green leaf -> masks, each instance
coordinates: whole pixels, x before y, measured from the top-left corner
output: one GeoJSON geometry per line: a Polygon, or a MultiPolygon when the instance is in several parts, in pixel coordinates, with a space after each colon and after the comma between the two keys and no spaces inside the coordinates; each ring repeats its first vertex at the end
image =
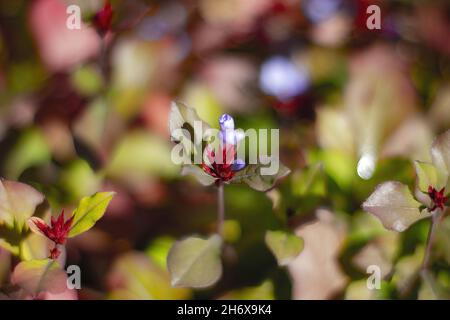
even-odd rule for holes
{"type": "Polygon", "coordinates": [[[167,264],[171,279],[172,286],[179,287],[189,287],[198,288],[209,287],[218,281],[222,274],[222,266],[220,257],[222,241],[218,235],[214,235],[207,239],[203,239],[198,237],[190,237],[180,241],[177,241],[171,249],[167,258],[167,264]]]}
{"type": "Polygon", "coordinates": [[[22,132],[13,148],[6,158],[5,163],[5,172],[7,172],[10,179],[17,179],[22,173],[27,168],[45,163],[51,159],[51,153],[49,147],[41,130],[37,128],[30,128],[22,132]]]}
{"type": "Polygon", "coordinates": [[[292,176],[292,191],[294,195],[300,196],[313,195],[324,196],[326,191],[326,187],[324,178],[323,173],[323,164],[319,162],[312,165],[306,168],[301,171],[296,171],[292,176]]]}
{"type": "Polygon", "coordinates": [[[400,182],[392,181],[388,181],[377,186],[376,190],[372,193],[362,206],[364,210],[376,216],[382,223],[385,228],[399,232],[406,230],[412,224],[419,220],[431,216],[426,210],[421,213],[420,210],[421,203],[420,203],[414,199],[408,187],[400,182]]]}
{"type": "Polygon", "coordinates": [[[432,164],[424,162],[416,161],[414,162],[418,181],[418,186],[421,192],[428,193],[428,186],[432,186],[439,190],[446,185],[447,180],[442,179],[443,177],[439,172],[439,170],[432,164]]]}
{"type": "Polygon", "coordinates": [[[28,218],[32,216],[35,211],[37,206],[44,201],[44,196],[31,186],[18,182],[4,180],[0,180],[0,225],[3,223],[10,227],[14,227],[19,231],[21,231],[28,218]]]}
{"type": "MultiPolygon", "coordinates": [[[[243,170],[239,171],[231,181],[233,183],[237,183],[244,182],[254,189],[263,192],[267,191],[273,187],[278,180],[286,176],[290,173],[290,169],[284,166],[280,161],[278,171],[274,174],[264,174],[264,170],[268,168],[271,164],[265,165],[260,163],[258,164],[250,164],[246,166],[243,170]]],[[[267,157],[267,158],[262,161],[267,164],[267,161],[278,161],[278,160],[267,157]]]]}
{"type": "Polygon", "coordinates": [[[440,135],[436,138],[432,145],[431,152],[432,159],[433,163],[438,170],[439,178],[446,181],[446,190],[448,191],[450,188],[450,178],[449,180],[450,172],[450,130],[447,131],[440,135]]]}
{"type": "Polygon", "coordinates": [[[57,293],[64,292],[67,288],[67,276],[64,270],[61,269],[57,262],[49,259],[44,259],[42,260],[32,260],[19,263],[16,267],[11,277],[11,281],[13,284],[18,286],[30,294],[35,295],[42,292],[57,293]]]}
{"type": "Polygon", "coordinates": [[[171,147],[169,142],[144,130],[134,130],[123,137],[113,152],[111,159],[106,169],[108,176],[128,182],[132,183],[144,179],[148,180],[149,176],[163,177],[170,178],[176,176],[179,168],[172,162],[171,155],[171,147]]]}
{"type": "Polygon", "coordinates": [[[84,197],[80,202],[78,206],[73,213],[74,217],[71,228],[69,233],[69,237],[73,237],[82,233],[88,230],[93,227],[98,220],[102,217],[105,212],[108,205],[115,193],[113,192],[101,192],[89,197],[84,197]]]}
{"type": "Polygon", "coordinates": [[[103,84],[103,80],[101,75],[98,70],[92,66],[86,65],[79,68],[72,73],[71,81],[77,91],[83,95],[90,96],[94,95],[101,90],[103,84]]]}
{"type": "Polygon", "coordinates": [[[62,169],[60,175],[59,182],[65,191],[69,193],[70,199],[79,199],[85,196],[92,194],[100,188],[101,179],[92,169],[87,162],[82,159],[77,159],[72,161],[68,166],[62,169]]]}
{"type": "Polygon", "coordinates": [[[221,300],[271,300],[275,299],[274,288],[274,284],[269,280],[265,280],[262,284],[252,287],[246,287],[228,292],[219,298],[221,300]]]}
{"type": "Polygon", "coordinates": [[[300,254],[304,247],[304,243],[302,238],[298,237],[294,234],[282,231],[273,231],[267,230],[265,237],[265,242],[268,247],[277,259],[278,265],[283,266],[288,264],[300,254]]]}

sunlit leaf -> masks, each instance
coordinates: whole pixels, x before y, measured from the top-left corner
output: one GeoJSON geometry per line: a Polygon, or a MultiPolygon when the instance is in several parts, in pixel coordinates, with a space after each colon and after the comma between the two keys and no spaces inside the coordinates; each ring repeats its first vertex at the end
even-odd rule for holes
{"type": "Polygon", "coordinates": [[[373,214],[380,220],[385,228],[399,232],[406,230],[411,225],[420,219],[428,217],[427,211],[420,212],[419,207],[420,209],[421,204],[413,198],[408,186],[396,181],[390,181],[380,184],[377,188],[363,204],[362,206],[364,210],[373,214]]]}
{"type": "Polygon", "coordinates": [[[426,193],[428,192],[428,187],[431,186],[439,190],[446,185],[446,180],[440,173],[438,169],[434,165],[425,162],[415,161],[415,165],[416,173],[418,181],[419,190],[426,193]]]}
{"type": "Polygon", "coordinates": [[[282,231],[270,231],[270,230],[266,232],[265,239],[266,244],[277,259],[278,265],[283,266],[287,265],[294,259],[298,256],[303,249],[304,244],[303,239],[291,233],[286,232],[282,231]]]}
{"type": "Polygon", "coordinates": [[[49,259],[44,259],[42,260],[32,260],[19,263],[14,270],[11,279],[12,283],[20,287],[29,293],[35,295],[42,292],[61,293],[67,289],[67,284],[66,282],[67,276],[65,271],[61,269],[57,262],[49,259]]]}
{"type": "Polygon", "coordinates": [[[15,229],[21,231],[27,219],[32,216],[35,211],[37,206],[44,201],[44,196],[31,186],[18,182],[4,180],[0,180],[0,221],[11,227],[15,226],[15,229]]]}
{"type": "Polygon", "coordinates": [[[113,192],[101,192],[89,197],[84,197],[80,202],[78,206],[73,213],[74,217],[71,228],[69,233],[69,237],[73,237],[88,230],[93,227],[98,220],[102,217],[105,212],[108,205],[115,193],[113,192]]]}
{"type": "Polygon", "coordinates": [[[190,237],[176,242],[170,251],[167,260],[168,269],[171,277],[172,286],[181,287],[191,287],[196,288],[209,287],[218,281],[222,274],[222,266],[220,257],[222,241],[218,235],[214,235],[207,239],[203,239],[198,237],[190,237]]]}

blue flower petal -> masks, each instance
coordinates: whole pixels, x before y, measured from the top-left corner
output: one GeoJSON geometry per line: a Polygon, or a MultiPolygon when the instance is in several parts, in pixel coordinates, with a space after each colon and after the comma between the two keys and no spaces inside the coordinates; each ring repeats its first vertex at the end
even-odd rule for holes
{"type": "Polygon", "coordinates": [[[224,114],[219,118],[219,122],[221,130],[221,131],[230,130],[234,130],[234,121],[233,117],[228,114],[224,114]]]}
{"type": "Polygon", "coordinates": [[[236,159],[232,165],[232,170],[234,171],[238,171],[242,170],[245,166],[245,162],[241,159],[236,159]]]}

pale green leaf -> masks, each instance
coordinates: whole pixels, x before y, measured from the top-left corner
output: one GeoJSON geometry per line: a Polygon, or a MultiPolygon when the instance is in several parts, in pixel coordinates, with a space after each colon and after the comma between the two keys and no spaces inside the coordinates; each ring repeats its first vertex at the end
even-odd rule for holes
{"type": "Polygon", "coordinates": [[[201,142],[203,137],[202,134],[205,134],[210,127],[207,123],[201,120],[197,113],[195,109],[191,108],[180,102],[172,102],[169,117],[169,131],[171,135],[172,140],[176,142],[180,142],[181,140],[179,135],[176,134],[181,132],[177,131],[183,128],[187,125],[194,129],[198,128],[202,132],[195,130],[195,136],[187,136],[185,137],[194,142],[194,141],[201,142]]]}
{"type": "Polygon", "coordinates": [[[169,123],[168,123],[171,140],[180,144],[181,149],[178,153],[182,152],[183,153],[178,155],[184,164],[191,164],[191,155],[196,155],[196,161],[201,161],[203,154],[203,140],[210,140],[210,137],[206,134],[210,133],[210,125],[200,119],[195,109],[191,108],[180,102],[172,102],[169,117],[169,123]]]}
{"type": "Polygon", "coordinates": [[[93,195],[89,197],[83,197],[78,206],[73,213],[74,217],[71,228],[69,233],[69,237],[73,237],[86,231],[93,227],[98,220],[103,216],[109,203],[113,197],[115,193],[113,192],[101,192],[93,195]]]}
{"type": "Polygon", "coordinates": [[[421,203],[414,199],[408,187],[400,182],[392,181],[388,181],[377,186],[376,190],[372,193],[362,206],[364,210],[376,216],[382,223],[385,228],[399,232],[406,230],[412,224],[419,220],[431,216],[427,211],[420,212],[421,203]]]}
{"type": "Polygon", "coordinates": [[[198,237],[190,237],[176,242],[170,251],[167,260],[167,264],[171,279],[172,286],[179,287],[189,287],[198,288],[209,287],[218,281],[222,274],[222,266],[220,257],[222,241],[218,235],[214,235],[207,239],[203,239],[198,237]]]}
{"type": "Polygon", "coordinates": [[[275,231],[267,230],[265,236],[265,242],[268,247],[277,259],[278,265],[283,266],[288,264],[300,254],[304,247],[304,243],[302,238],[298,237],[294,234],[282,231],[275,231]]]}
{"type": "Polygon", "coordinates": [[[424,162],[416,161],[414,162],[418,181],[418,186],[421,192],[428,193],[428,187],[431,186],[439,190],[446,185],[446,181],[440,173],[438,169],[432,164],[424,162]]]}

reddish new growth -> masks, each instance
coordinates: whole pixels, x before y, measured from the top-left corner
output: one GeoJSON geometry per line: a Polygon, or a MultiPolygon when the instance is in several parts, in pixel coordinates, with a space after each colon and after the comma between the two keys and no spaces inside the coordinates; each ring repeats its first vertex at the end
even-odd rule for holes
{"type": "Polygon", "coordinates": [[[114,13],[111,5],[109,1],[105,1],[104,5],[101,10],[96,13],[93,19],[93,22],[96,28],[98,33],[102,36],[104,36],[111,28],[112,18],[114,13]]]}
{"type": "Polygon", "coordinates": [[[210,164],[202,163],[203,170],[211,176],[217,179],[217,182],[226,182],[230,180],[234,177],[235,172],[233,169],[234,158],[236,153],[234,146],[228,144],[224,147],[219,147],[219,152],[222,152],[222,157],[216,155],[215,150],[211,150],[208,146],[206,149],[209,163],[210,164]]]}
{"type": "Polygon", "coordinates": [[[53,259],[59,258],[60,252],[57,247],[59,245],[63,245],[66,240],[72,224],[74,216],[65,221],[64,214],[64,209],[61,214],[57,218],[51,217],[51,221],[50,226],[38,220],[35,220],[34,223],[39,230],[49,239],[54,242],[55,246],[50,252],[50,258],[53,259]]]}
{"type": "Polygon", "coordinates": [[[428,194],[431,199],[433,202],[434,206],[430,209],[429,208],[430,213],[438,208],[442,210],[444,210],[445,205],[449,198],[445,196],[445,187],[444,187],[439,191],[437,191],[434,187],[430,186],[428,188],[428,194]]]}

